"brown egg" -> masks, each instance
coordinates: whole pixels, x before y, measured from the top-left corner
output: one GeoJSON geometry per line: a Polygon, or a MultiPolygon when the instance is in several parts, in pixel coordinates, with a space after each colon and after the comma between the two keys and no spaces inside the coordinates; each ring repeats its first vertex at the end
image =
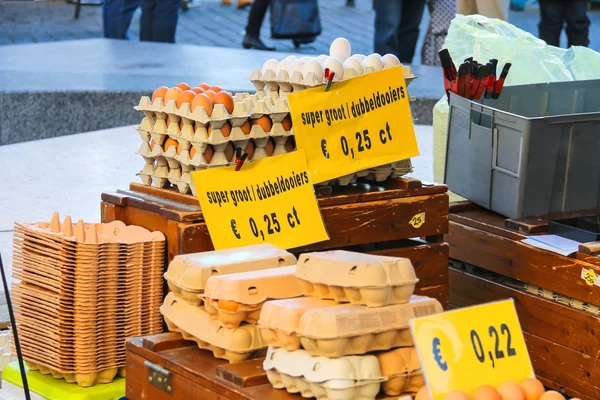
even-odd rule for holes
{"type": "Polygon", "coordinates": [[[178,87],[183,90],[190,90],[191,88],[187,83],[181,82],[177,84],[176,87],[178,87]]]}
{"type": "Polygon", "coordinates": [[[525,395],[522,389],[516,382],[512,381],[506,381],[499,386],[497,390],[503,400],[525,400],[525,395]]]}
{"type": "Polygon", "coordinates": [[[216,93],[213,100],[214,104],[223,104],[225,108],[229,114],[233,113],[234,107],[234,100],[231,94],[227,92],[223,91],[219,91],[221,92],[216,93]]]}
{"type": "Polygon", "coordinates": [[[182,131],[185,125],[183,121],[180,121],[179,128],[180,126],[180,131],[182,131]]]}
{"type": "Polygon", "coordinates": [[[191,103],[196,95],[195,91],[189,90],[184,90],[178,97],[176,103],[178,108],[182,106],[182,104],[186,103],[191,104],[191,103]]]}
{"type": "Polygon", "coordinates": [[[449,393],[445,396],[445,400],[469,400],[469,398],[464,392],[457,390],[456,390],[449,393]]]}
{"type": "Polygon", "coordinates": [[[209,89],[215,92],[216,93],[217,93],[223,90],[220,86],[214,85],[216,86],[211,86],[209,89]]]}
{"type": "Polygon", "coordinates": [[[210,87],[210,85],[206,83],[201,83],[196,86],[199,87],[205,90],[208,90],[210,87]]]}
{"type": "Polygon", "coordinates": [[[247,119],[240,127],[243,133],[247,135],[248,134],[250,134],[251,129],[251,125],[249,121],[247,119]]]}
{"type": "Polygon", "coordinates": [[[289,131],[291,129],[292,125],[291,118],[288,116],[286,116],[282,121],[281,123],[283,128],[285,131],[289,131]]]}
{"type": "MultiPolygon", "coordinates": [[[[224,137],[229,137],[231,132],[231,125],[227,122],[225,122],[223,126],[220,128],[221,132],[224,137]]],[[[212,131],[212,127],[209,125],[207,129],[207,133],[209,137],[210,136],[212,131]]]]}
{"type": "Polygon", "coordinates": [[[239,308],[239,303],[238,303],[234,301],[223,300],[219,300],[217,301],[218,307],[221,311],[222,310],[229,312],[237,312],[239,308]]]}
{"type": "Polygon", "coordinates": [[[228,143],[224,151],[225,156],[227,161],[230,162],[233,160],[235,153],[235,147],[232,142],[228,142],[228,143]]]}
{"type": "Polygon", "coordinates": [[[203,156],[206,162],[206,163],[210,163],[212,160],[214,153],[214,148],[210,145],[209,144],[203,153],[203,156]]]}
{"type": "Polygon", "coordinates": [[[252,159],[255,152],[256,145],[254,144],[253,140],[250,140],[247,144],[244,149],[244,152],[248,154],[247,158],[250,160],[252,159]]]}
{"type": "Polygon", "coordinates": [[[268,156],[271,156],[273,153],[275,148],[275,144],[272,138],[269,138],[265,146],[265,151],[268,156]]]}
{"type": "Polygon", "coordinates": [[[203,93],[204,91],[204,89],[198,87],[194,87],[194,88],[189,89],[193,91],[197,94],[203,93]]]}
{"type": "Polygon", "coordinates": [[[204,94],[208,96],[211,100],[212,101],[214,101],[214,98],[216,94],[214,91],[210,90],[205,90],[204,94]]]}
{"type": "Polygon", "coordinates": [[[295,140],[293,136],[290,136],[286,141],[284,145],[286,152],[292,152],[294,149],[296,145],[295,140]]]}
{"type": "Polygon", "coordinates": [[[266,115],[263,115],[263,116],[257,119],[255,119],[251,120],[252,125],[259,125],[263,128],[264,132],[270,132],[272,125],[271,119],[266,115]]]}
{"type": "Polygon", "coordinates": [[[176,154],[179,155],[183,149],[182,148],[181,144],[179,143],[178,142],[176,150],[176,154]]]}
{"type": "Polygon", "coordinates": [[[189,156],[191,160],[194,156],[195,156],[197,151],[196,151],[195,147],[191,147],[189,151],[189,156]]]}
{"type": "Polygon", "coordinates": [[[164,97],[169,88],[165,86],[161,86],[155,90],[152,96],[152,102],[153,102],[158,98],[164,99],[164,97]]]}
{"type": "Polygon", "coordinates": [[[177,147],[178,146],[178,142],[175,140],[171,138],[168,138],[165,142],[164,147],[164,151],[167,152],[169,148],[173,147],[173,146],[177,147]]]}
{"type": "Polygon", "coordinates": [[[165,104],[172,100],[177,100],[178,96],[184,91],[180,88],[178,87],[174,87],[170,89],[166,92],[166,93],[163,100],[165,104]]]}
{"type": "Polygon", "coordinates": [[[150,142],[150,146],[151,150],[153,149],[156,143],[155,142],[153,138],[150,142]]]}
{"type": "Polygon", "coordinates": [[[209,97],[206,94],[202,93],[195,95],[195,96],[191,104],[191,107],[192,113],[198,105],[203,108],[209,117],[211,116],[213,109],[213,103],[209,97]]]}
{"type": "Polygon", "coordinates": [[[422,386],[417,393],[415,397],[415,400],[430,400],[429,392],[427,388],[427,386],[422,386]]]}
{"type": "Polygon", "coordinates": [[[484,385],[479,387],[474,391],[473,396],[473,400],[502,400],[497,390],[491,386],[487,385],[484,385]]]}
{"type": "Polygon", "coordinates": [[[526,378],[519,383],[519,385],[523,390],[526,400],[539,400],[539,399],[545,391],[544,387],[541,382],[534,378],[526,378]]]}
{"type": "Polygon", "coordinates": [[[565,400],[565,398],[561,393],[554,391],[547,391],[549,392],[545,392],[539,399],[540,400],[565,400]]]}

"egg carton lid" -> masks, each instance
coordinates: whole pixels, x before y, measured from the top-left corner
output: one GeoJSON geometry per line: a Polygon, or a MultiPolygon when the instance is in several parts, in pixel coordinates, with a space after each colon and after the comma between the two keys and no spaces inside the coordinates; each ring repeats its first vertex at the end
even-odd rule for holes
{"type": "Polygon", "coordinates": [[[173,293],[169,293],[160,309],[161,313],[175,325],[189,334],[216,347],[238,353],[249,353],[264,347],[259,331],[256,325],[246,324],[234,329],[226,329],[221,322],[213,319],[203,309],[191,305],[177,298],[173,293]]]}
{"type": "Polygon", "coordinates": [[[164,278],[172,283],[187,290],[204,290],[210,276],[219,275],[275,268],[296,264],[296,259],[291,253],[269,244],[261,244],[230,249],[180,255],[175,257],[169,266],[164,278]]]}
{"type": "Polygon", "coordinates": [[[265,370],[275,370],[281,373],[295,377],[304,377],[308,382],[319,383],[331,382],[335,386],[332,381],[338,380],[345,381],[352,381],[351,386],[364,381],[371,383],[374,381],[384,381],[387,379],[382,376],[380,369],[379,362],[376,357],[371,355],[359,356],[347,356],[336,358],[332,358],[312,356],[304,350],[287,351],[287,350],[280,348],[269,347],[263,366],[265,370]]]}
{"type": "Polygon", "coordinates": [[[212,276],[208,278],[204,292],[203,297],[213,299],[229,300],[244,304],[251,305],[262,303],[268,299],[278,299],[302,296],[304,293],[302,283],[295,275],[296,265],[285,267],[212,276]]]}
{"type": "Polygon", "coordinates": [[[341,250],[323,252],[305,253],[300,256],[295,274],[300,278],[309,282],[326,284],[345,287],[384,287],[408,285],[413,285],[418,282],[411,261],[405,258],[372,255],[341,250]]]}
{"type": "Polygon", "coordinates": [[[308,310],[301,316],[297,332],[298,336],[316,339],[331,339],[356,336],[394,330],[409,329],[408,321],[416,316],[435,314],[443,311],[440,303],[435,299],[413,295],[408,303],[384,306],[375,308],[358,305],[346,304],[325,308],[308,310]]]}
{"type": "Polygon", "coordinates": [[[339,304],[336,301],[320,299],[315,297],[300,297],[291,299],[273,300],[268,301],[263,305],[258,324],[259,326],[284,332],[290,334],[296,332],[303,314],[311,309],[332,307],[339,304]]]}

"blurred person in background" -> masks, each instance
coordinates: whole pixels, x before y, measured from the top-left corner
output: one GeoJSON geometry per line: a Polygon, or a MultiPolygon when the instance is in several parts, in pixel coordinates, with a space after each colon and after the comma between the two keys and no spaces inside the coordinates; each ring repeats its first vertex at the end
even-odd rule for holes
{"type": "Polygon", "coordinates": [[[266,12],[269,6],[269,0],[254,0],[251,6],[248,18],[248,23],[246,27],[246,32],[242,42],[243,47],[247,49],[252,49],[272,51],[276,49],[266,45],[260,38],[260,30],[266,14],[266,12]]]}
{"type": "Polygon", "coordinates": [[[538,26],[540,39],[544,40],[549,45],[560,47],[560,36],[563,28],[566,22],[566,33],[568,41],[568,47],[575,46],[583,46],[587,47],[589,44],[589,32],[590,20],[587,15],[588,0],[539,0],[539,4],[541,20],[538,26]]]}
{"type": "Polygon", "coordinates": [[[456,0],[428,0],[427,4],[430,16],[429,26],[426,34],[421,53],[421,63],[427,65],[433,65],[442,66],[438,54],[442,48],[451,22],[455,15],[456,5],[456,0]]]}
{"type": "Polygon", "coordinates": [[[510,6],[510,0],[457,0],[457,14],[469,15],[478,14],[491,18],[496,18],[504,20],[507,20],[510,6]]]}
{"type": "Polygon", "coordinates": [[[411,63],[413,59],[419,35],[419,27],[424,11],[426,0],[375,0],[375,25],[374,46],[375,52],[383,55],[389,53],[396,55],[402,63],[411,63]]]}
{"type": "Polygon", "coordinates": [[[104,37],[112,39],[128,39],[127,34],[133,15],[137,8],[141,5],[142,11],[140,22],[140,41],[146,41],[175,43],[175,34],[181,0],[104,0],[103,5],[103,25],[104,37]]]}

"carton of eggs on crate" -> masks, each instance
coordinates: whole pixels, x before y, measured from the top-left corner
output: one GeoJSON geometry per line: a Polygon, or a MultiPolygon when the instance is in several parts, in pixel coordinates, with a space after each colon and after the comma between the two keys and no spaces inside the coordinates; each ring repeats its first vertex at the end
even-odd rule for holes
{"type": "Polygon", "coordinates": [[[339,81],[378,71],[387,68],[402,66],[407,86],[415,77],[409,66],[403,66],[395,55],[389,54],[382,56],[376,53],[365,56],[361,54],[352,54],[351,43],[346,38],[337,38],[331,43],[329,55],[322,55],[315,58],[305,57],[298,59],[294,56],[289,56],[281,61],[274,59],[267,60],[262,67],[254,69],[248,78],[254,85],[258,91],[263,91],[268,94],[279,92],[279,96],[283,96],[288,93],[326,84],[324,71],[328,70],[334,73],[333,81],[339,81]]]}

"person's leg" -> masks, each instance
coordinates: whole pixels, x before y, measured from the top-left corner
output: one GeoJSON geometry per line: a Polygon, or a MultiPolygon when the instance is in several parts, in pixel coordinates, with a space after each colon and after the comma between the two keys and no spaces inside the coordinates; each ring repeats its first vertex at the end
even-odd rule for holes
{"type": "Polygon", "coordinates": [[[260,30],[268,8],[270,3],[270,0],[255,0],[252,4],[248,18],[248,23],[246,28],[246,32],[242,44],[245,49],[253,48],[261,50],[275,50],[275,47],[269,47],[260,40],[260,30]]]}
{"type": "Polygon", "coordinates": [[[564,11],[567,25],[566,32],[568,40],[568,46],[589,46],[589,32],[590,20],[587,15],[587,0],[570,0],[565,2],[564,11]]]}
{"type": "Polygon", "coordinates": [[[142,14],[140,34],[140,40],[147,41],[175,43],[175,35],[181,0],[142,0],[142,14]]]}
{"type": "Polygon", "coordinates": [[[564,23],[563,4],[562,0],[539,0],[540,12],[541,19],[538,26],[539,32],[539,38],[545,41],[549,45],[560,47],[560,36],[564,23]]]}
{"type": "Polygon", "coordinates": [[[420,31],[419,28],[422,18],[426,2],[426,0],[402,0],[402,6],[401,19],[399,28],[397,32],[397,39],[399,46],[397,55],[402,63],[412,63],[420,31]]]}
{"type": "Polygon", "coordinates": [[[127,39],[127,32],[133,15],[140,3],[140,0],[105,0],[103,3],[103,29],[105,38],[116,39],[127,39]]]}
{"type": "Polygon", "coordinates": [[[400,23],[402,16],[402,6],[403,0],[375,0],[375,21],[374,44],[374,51],[382,55],[389,53],[399,55],[398,31],[400,27],[400,23]]]}

